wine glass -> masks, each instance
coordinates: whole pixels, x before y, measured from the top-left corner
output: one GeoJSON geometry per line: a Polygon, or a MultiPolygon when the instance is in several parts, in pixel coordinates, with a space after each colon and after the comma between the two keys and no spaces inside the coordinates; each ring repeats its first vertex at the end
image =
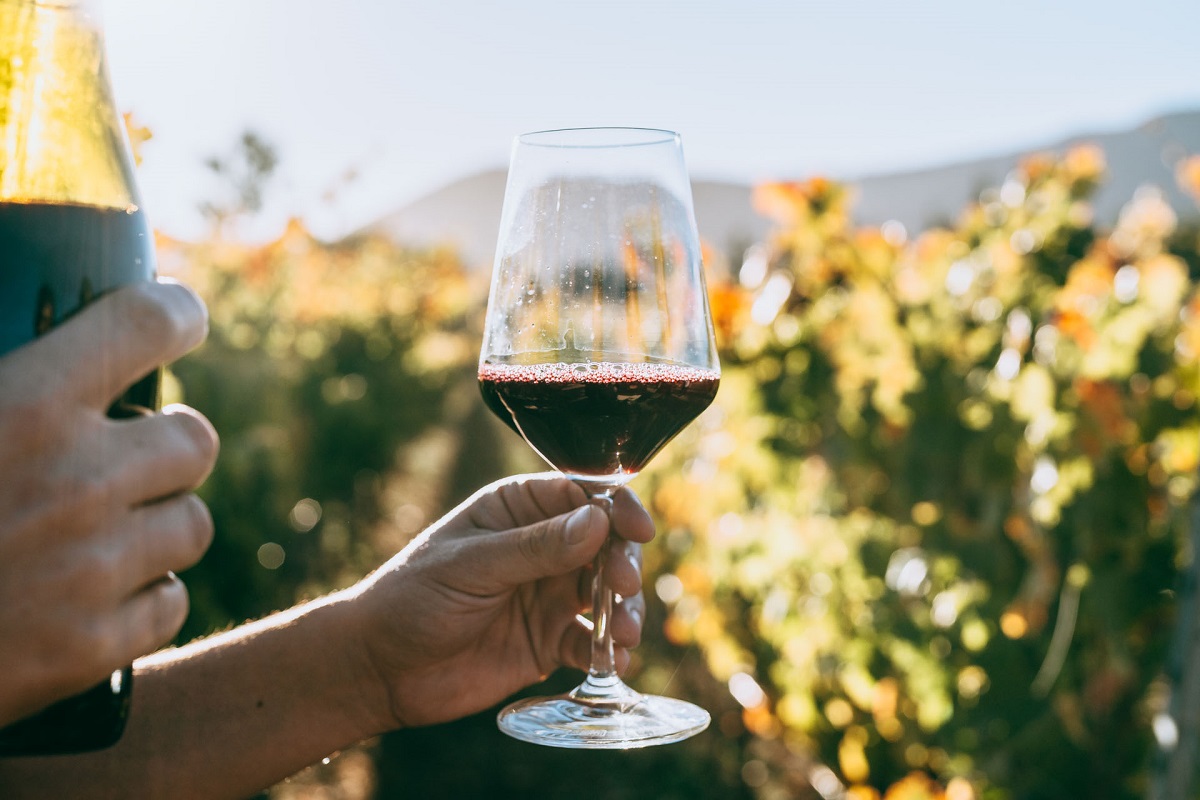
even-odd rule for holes
{"type": "MultiPolygon", "coordinates": [[[[595,503],[603,504],[715,398],[720,376],[688,179],[679,136],[671,131],[633,128],[589,128],[533,132],[516,138],[509,171],[479,367],[480,388],[487,405],[552,466],[582,486],[595,503]]],[[[711,720],[706,710],[677,699],[640,694],[623,683],[616,673],[610,627],[614,597],[603,572],[611,537],[597,558],[593,584],[591,664],[585,681],[567,695],[517,701],[499,712],[498,727],[515,738],[558,747],[624,749],[679,741],[704,730],[711,720]]]]}

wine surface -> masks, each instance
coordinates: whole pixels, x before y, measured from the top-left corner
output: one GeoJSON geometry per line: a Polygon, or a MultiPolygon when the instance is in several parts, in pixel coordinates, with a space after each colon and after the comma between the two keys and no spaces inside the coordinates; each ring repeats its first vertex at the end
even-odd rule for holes
{"type": "Polygon", "coordinates": [[[659,363],[625,364],[601,362],[544,364],[527,366],[484,364],[479,369],[480,390],[488,407],[523,437],[550,464],[567,475],[587,479],[617,478],[623,480],[637,474],[665,444],[712,402],[719,386],[719,372],[659,363]]]}
{"type": "MultiPolygon", "coordinates": [[[[142,211],[67,204],[0,202],[0,356],[26,343],[62,321],[99,294],[120,286],[153,279],[155,268],[153,240],[142,211]]],[[[82,694],[62,701],[37,714],[0,730],[0,755],[31,755],[74,752],[107,747],[119,738],[128,714],[132,679],[131,671],[127,668],[82,694]]],[[[159,373],[155,371],[135,384],[109,410],[109,416],[125,418],[159,406],[159,373]]]]}

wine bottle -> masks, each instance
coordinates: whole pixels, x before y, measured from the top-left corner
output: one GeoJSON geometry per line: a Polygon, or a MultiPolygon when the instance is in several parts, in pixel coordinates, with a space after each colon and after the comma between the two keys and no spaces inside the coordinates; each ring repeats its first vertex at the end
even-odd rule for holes
{"type": "MultiPolygon", "coordinates": [[[[83,0],[0,0],[0,357],[48,331],[98,295],[123,285],[155,278],[153,238],[139,202],[125,129],[113,100],[96,3],[83,0]]],[[[62,700],[0,730],[0,756],[69,753],[105,748],[118,740],[124,728],[131,702],[132,670],[126,666],[79,695],[62,700]]],[[[129,417],[159,406],[159,375],[156,371],[135,384],[108,410],[111,417],[129,417]]]]}

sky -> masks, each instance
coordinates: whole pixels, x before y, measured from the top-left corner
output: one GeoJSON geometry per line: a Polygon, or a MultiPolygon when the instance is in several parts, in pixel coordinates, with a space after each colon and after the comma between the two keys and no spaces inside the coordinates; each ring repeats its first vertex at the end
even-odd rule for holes
{"type": "Polygon", "coordinates": [[[204,235],[198,205],[219,191],[203,161],[230,152],[243,131],[253,130],[277,147],[281,161],[261,217],[244,235],[267,238],[295,215],[322,237],[342,236],[457,178],[506,164],[513,136],[527,130],[596,125],[659,127],[679,131],[693,177],[750,182],[824,175],[843,178],[923,167],[1045,144],[1073,134],[1128,128],[1161,113],[1200,107],[1200,3],[1189,0],[1010,0],[1004,3],[910,0],[502,0],[103,0],[109,64],[119,106],[152,130],[138,175],[144,204],[157,227],[184,238],[204,235]]]}

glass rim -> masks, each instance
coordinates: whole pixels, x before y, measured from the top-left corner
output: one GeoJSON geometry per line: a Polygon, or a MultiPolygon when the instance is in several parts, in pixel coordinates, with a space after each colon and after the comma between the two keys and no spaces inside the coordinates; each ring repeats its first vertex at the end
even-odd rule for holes
{"type": "Polygon", "coordinates": [[[518,144],[537,147],[568,149],[593,149],[639,147],[678,143],[680,137],[678,133],[667,129],[623,126],[595,126],[591,127],[559,128],[534,131],[520,134],[515,138],[518,144]]]}

